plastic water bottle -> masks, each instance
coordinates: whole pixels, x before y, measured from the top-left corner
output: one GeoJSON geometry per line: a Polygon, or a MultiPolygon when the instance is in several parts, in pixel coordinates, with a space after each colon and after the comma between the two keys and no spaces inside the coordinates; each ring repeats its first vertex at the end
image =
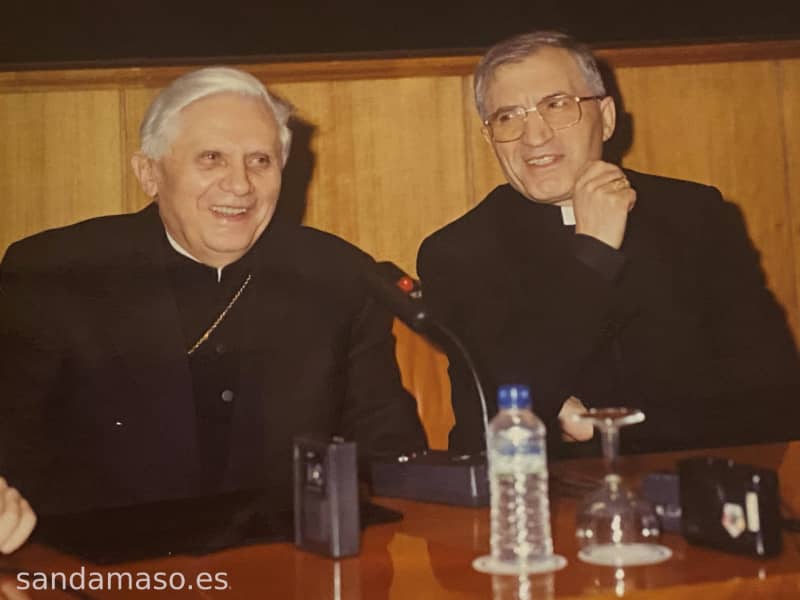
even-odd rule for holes
{"type": "Polygon", "coordinates": [[[504,385],[498,389],[498,413],[490,423],[487,435],[487,444],[491,497],[491,511],[490,558],[495,567],[492,572],[538,572],[558,569],[565,564],[565,559],[553,555],[549,505],[545,426],[531,411],[530,390],[524,385],[504,385]]]}

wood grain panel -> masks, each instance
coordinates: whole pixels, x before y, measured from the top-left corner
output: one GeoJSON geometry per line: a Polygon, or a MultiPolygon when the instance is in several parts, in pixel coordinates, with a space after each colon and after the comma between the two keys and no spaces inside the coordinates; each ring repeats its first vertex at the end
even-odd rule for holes
{"type": "Polygon", "coordinates": [[[470,161],[468,175],[470,195],[470,207],[477,205],[492,189],[506,181],[491,145],[482,135],[482,124],[474,103],[473,78],[469,76],[462,79],[464,104],[463,106],[465,125],[467,132],[468,154],[470,161]]]}
{"type": "Polygon", "coordinates": [[[416,398],[419,415],[425,429],[429,445],[432,449],[446,449],[448,444],[448,434],[456,420],[449,400],[451,389],[447,373],[448,359],[444,354],[436,349],[422,337],[396,319],[392,330],[397,340],[396,351],[397,362],[401,367],[402,382],[405,388],[416,398]]]}
{"type": "Polygon", "coordinates": [[[118,91],[108,90],[17,94],[13,93],[0,94],[0,196],[4,204],[4,217],[0,222],[0,254],[14,240],[39,231],[98,215],[121,212],[120,168],[121,164],[119,98],[118,91]]]}
{"type": "MultiPolygon", "coordinates": [[[[784,257],[787,264],[792,264],[797,302],[795,306],[796,314],[800,313],[800,59],[781,61],[780,66],[781,96],[784,136],[785,160],[784,164],[791,219],[787,222],[791,228],[793,247],[793,251],[784,257]]],[[[798,318],[795,322],[795,338],[800,341],[800,329],[797,324],[798,318]]]]}
{"type": "Polygon", "coordinates": [[[121,143],[124,150],[124,161],[122,175],[122,186],[124,197],[123,204],[124,212],[133,212],[139,210],[151,201],[141,190],[130,165],[130,159],[139,147],[139,126],[146,110],[152,100],[161,88],[131,87],[123,90],[121,97],[121,107],[122,121],[120,129],[121,143]]]}
{"type": "Polygon", "coordinates": [[[626,111],[632,116],[633,142],[623,164],[634,169],[706,183],[719,187],[725,198],[741,207],[752,240],[760,252],[769,285],[788,312],[790,324],[795,332],[800,332],[796,297],[795,275],[792,263],[786,260],[792,253],[792,236],[786,184],[778,66],[775,62],[758,62],[619,69],[617,74],[626,111]]]}
{"type": "Polygon", "coordinates": [[[735,42],[702,44],[666,45],[656,45],[647,47],[601,48],[596,51],[597,56],[616,68],[638,66],[676,65],[750,61],[758,61],[794,58],[800,56],[800,40],[785,39],[756,42],[735,42]]]}
{"type": "MultiPolygon", "coordinates": [[[[410,272],[414,271],[416,252],[419,241],[439,224],[464,211],[466,187],[463,174],[465,162],[465,136],[460,109],[462,103],[460,77],[302,83],[274,85],[274,90],[298,106],[298,116],[313,128],[309,146],[315,163],[308,194],[305,223],[334,233],[356,244],[379,259],[390,259],[410,272]]],[[[302,160],[303,148],[295,148],[289,161],[302,160]]]]}
{"type": "MultiPolygon", "coordinates": [[[[477,57],[452,57],[448,60],[392,59],[249,65],[244,66],[299,108],[295,147],[287,167],[281,206],[316,227],[339,235],[381,259],[390,259],[413,273],[418,244],[425,236],[466,212],[504,179],[489,144],[483,140],[472,100],[470,71],[477,57]]],[[[725,54],[694,48],[687,55],[703,64],[658,66],[662,60],[685,61],[673,51],[639,49],[643,54],[618,54],[617,63],[636,65],[616,69],[625,108],[633,117],[633,140],[624,162],[630,168],[709,183],[742,208],[754,243],[760,250],[771,287],[787,309],[796,335],[800,337],[800,178],[800,118],[795,107],[800,94],[800,59],[713,63],[725,54]]],[[[147,202],[129,168],[129,158],[138,145],[138,123],[158,87],[189,68],[185,66],[50,73],[0,73],[0,194],[8,211],[0,224],[0,252],[13,240],[33,232],[101,214],[133,211],[147,202]]],[[[453,418],[449,411],[445,358],[413,333],[396,326],[404,384],[420,398],[420,410],[434,446],[441,447],[453,418]]],[[[800,50],[800,42],[768,50],[789,55],[800,50]]],[[[758,45],[746,58],[761,58],[767,47],[758,45]]],[[[614,50],[599,53],[614,64],[614,50]]]]}

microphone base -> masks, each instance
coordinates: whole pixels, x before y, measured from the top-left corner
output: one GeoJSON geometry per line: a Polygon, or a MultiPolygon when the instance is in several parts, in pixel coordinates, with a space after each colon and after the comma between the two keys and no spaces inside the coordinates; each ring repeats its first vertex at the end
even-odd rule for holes
{"type": "Polygon", "coordinates": [[[469,507],[484,507],[490,504],[488,473],[486,459],[484,455],[465,455],[443,451],[429,450],[421,454],[379,457],[371,460],[371,470],[373,495],[380,496],[410,499],[419,501],[469,507]]]}

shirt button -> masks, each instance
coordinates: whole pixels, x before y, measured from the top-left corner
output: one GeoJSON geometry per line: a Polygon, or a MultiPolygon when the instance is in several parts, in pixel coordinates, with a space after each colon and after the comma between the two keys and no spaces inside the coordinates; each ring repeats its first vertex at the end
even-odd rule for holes
{"type": "Polygon", "coordinates": [[[226,403],[229,403],[233,401],[235,396],[233,391],[227,389],[222,392],[221,397],[222,401],[226,403]]]}
{"type": "Polygon", "coordinates": [[[215,345],[215,350],[218,355],[220,355],[225,354],[228,350],[227,346],[223,343],[219,343],[215,345]]]}

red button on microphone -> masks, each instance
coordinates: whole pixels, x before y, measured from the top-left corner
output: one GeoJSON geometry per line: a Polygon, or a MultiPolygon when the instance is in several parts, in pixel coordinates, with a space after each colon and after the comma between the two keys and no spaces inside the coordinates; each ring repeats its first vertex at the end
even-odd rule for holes
{"type": "Polygon", "coordinates": [[[401,290],[405,293],[409,293],[414,290],[415,286],[414,280],[408,276],[404,276],[397,280],[396,285],[401,290]]]}

